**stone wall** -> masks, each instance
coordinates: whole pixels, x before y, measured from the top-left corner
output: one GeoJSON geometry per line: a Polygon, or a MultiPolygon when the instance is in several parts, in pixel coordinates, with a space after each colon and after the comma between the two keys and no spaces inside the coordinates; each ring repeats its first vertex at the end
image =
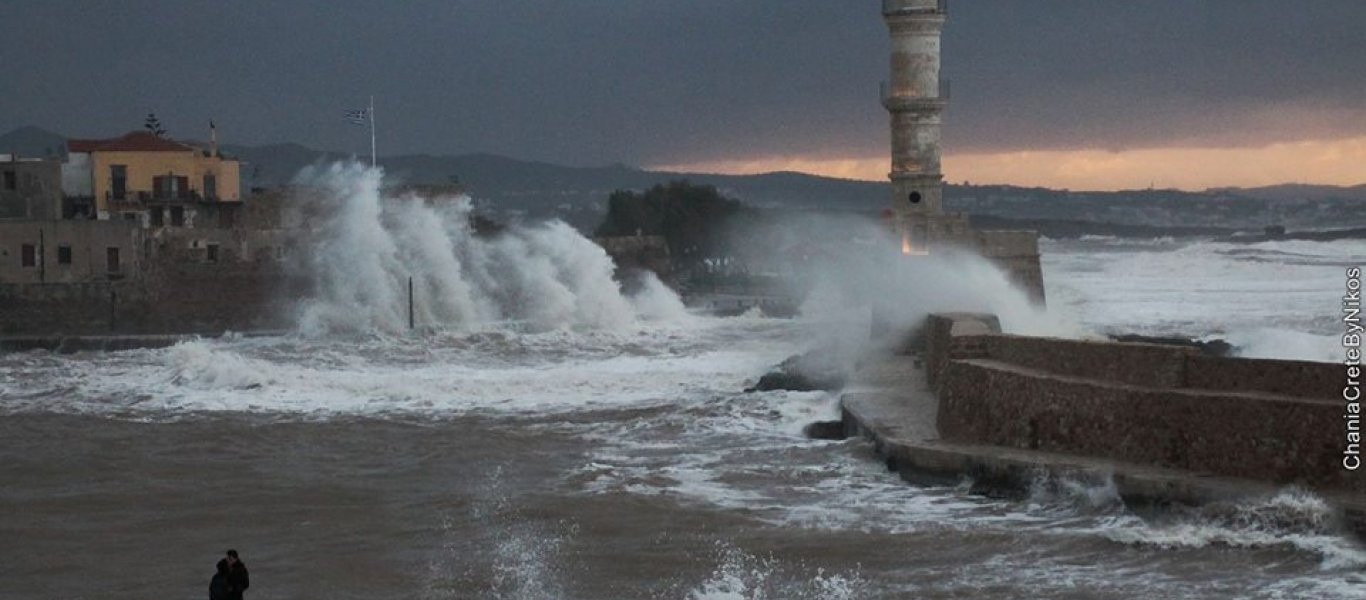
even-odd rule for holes
{"type": "Polygon", "coordinates": [[[1027,293],[1034,302],[1041,305],[1046,301],[1043,276],[1038,247],[1038,234],[1032,231],[976,231],[977,251],[1006,273],[1012,282],[1027,293]]]}
{"type": "Polygon", "coordinates": [[[1193,354],[1186,358],[1186,376],[1185,383],[1186,387],[1217,390],[1272,393],[1311,398],[1340,398],[1345,382],[1346,372],[1342,365],[1296,361],[1217,357],[1193,354]]]}
{"type": "Polygon", "coordinates": [[[996,360],[1060,375],[1101,379],[1121,383],[1159,387],[1180,387],[1184,385],[1186,360],[1196,354],[1196,349],[1152,344],[1041,338],[1005,335],[996,335],[986,340],[987,355],[996,360]]]}
{"type": "Polygon", "coordinates": [[[936,386],[943,371],[947,366],[951,358],[960,359],[986,357],[986,344],[993,334],[1001,333],[1000,321],[995,315],[976,313],[941,313],[929,315],[918,337],[923,338],[925,349],[925,364],[927,380],[931,386],[936,386]]]}
{"type": "Polygon", "coordinates": [[[138,281],[94,282],[67,284],[0,284],[0,335],[60,335],[196,333],[217,334],[227,331],[250,331],[287,329],[294,324],[293,306],[307,282],[261,274],[231,274],[207,276],[175,276],[154,287],[138,281]]]}
{"type": "Polygon", "coordinates": [[[1072,454],[1285,484],[1298,483],[1321,489],[1366,491],[1366,477],[1354,476],[1342,468],[1343,420],[1339,396],[1344,370],[1336,364],[1206,357],[1186,348],[1109,342],[1091,342],[982,333],[982,315],[935,315],[926,323],[926,363],[939,396],[939,432],[945,440],[1072,454]]]}
{"type": "Polygon", "coordinates": [[[59,219],[62,214],[61,162],[54,160],[19,159],[13,155],[7,155],[0,159],[0,219],[59,219]]]}
{"type": "Polygon", "coordinates": [[[0,283],[0,335],[30,334],[57,335],[91,334],[117,332],[130,326],[127,321],[138,317],[148,304],[144,287],[134,282],[92,281],[66,284],[0,283]]]}
{"type": "Polygon", "coordinates": [[[140,278],[147,249],[144,243],[144,232],[136,223],[123,221],[63,220],[24,220],[20,221],[0,221],[0,284],[59,283],[83,283],[118,280],[135,280],[140,278]],[[116,252],[117,260],[111,260],[110,252],[116,252]],[[32,257],[32,263],[26,263],[26,254],[32,257]]]}
{"type": "Polygon", "coordinates": [[[141,227],[135,221],[0,221],[0,335],[51,335],[175,333],[214,333],[287,328],[293,324],[292,305],[307,293],[309,282],[286,268],[295,238],[282,230],[252,230],[240,228],[141,227]],[[117,268],[111,271],[110,249],[117,249],[117,268]]]}

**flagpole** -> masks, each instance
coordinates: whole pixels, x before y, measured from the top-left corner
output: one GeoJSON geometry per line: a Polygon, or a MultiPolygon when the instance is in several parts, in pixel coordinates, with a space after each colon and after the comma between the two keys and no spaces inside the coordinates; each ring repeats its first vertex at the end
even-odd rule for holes
{"type": "Polygon", "coordinates": [[[369,116],[369,120],[371,132],[371,148],[372,168],[375,168],[377,164],[376,151],[376,147],[374,103],[373,95],[370,96],[369,116]]]}

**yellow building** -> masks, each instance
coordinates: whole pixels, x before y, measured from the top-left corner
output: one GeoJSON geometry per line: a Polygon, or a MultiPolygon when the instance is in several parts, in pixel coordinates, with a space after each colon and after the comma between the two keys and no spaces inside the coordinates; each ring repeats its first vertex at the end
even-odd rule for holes
{"type": "Polygon", "coordinates": [[[88,198],[94,215],[101,219],[119,218],[140,219],[147,215],[151,226],[159,226],[164,216],[182,215],[188,205],[240,203],[239,161],[221,156],[214,143],[206,150],[139,130],[117,138],[98,140],[68,140],[68,159],[63,169],[63,189],[68,198],[88,198]]]}

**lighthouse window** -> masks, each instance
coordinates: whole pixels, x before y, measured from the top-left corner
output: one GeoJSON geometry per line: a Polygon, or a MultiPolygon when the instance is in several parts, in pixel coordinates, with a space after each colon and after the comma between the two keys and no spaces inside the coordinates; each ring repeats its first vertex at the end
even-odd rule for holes
{"type": "Polygon", "coordinates": [[[917,204],[921,201],[922,197],[920,193],[912,191],[909,195],[909,201],[913,204],[917,204]]]}

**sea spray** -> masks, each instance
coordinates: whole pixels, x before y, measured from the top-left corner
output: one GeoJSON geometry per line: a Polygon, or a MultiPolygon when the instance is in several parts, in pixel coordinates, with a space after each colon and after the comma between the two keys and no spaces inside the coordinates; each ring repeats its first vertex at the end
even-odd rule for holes
{"type": "Polygon", "coordinates": [[[850,573],[828,573],[825,568],[786,564],[771,556],[763,557],[743,551],[728,543],[718,542],[714,553],[717,565],[708,578],[685,595],[688,600],[773,600],[782,599],[805,600],[841,600],[866,597],[869,585],[857,571],[850,573]]]}
{"type": "Polygon", "coordinates": [[[821,340],[822,349],[831,350],[844,362],[851,364],[867,351],[878,351],[882,344],[897,344],[904,338],[900,334],[917,329],[928,315],[937,312],[982,312],[997,315],[1006,333],[1074,338],[1093,337],[1066,313],[1038,305],[994,263],[970,251],[946,247],[926,256],[907,256],[900,253],[896,242],[884,228],[873,222],[836,221],[831,236],[846,241],[827,245],[831,250],[797,268],[797,278],[808,285],[800,311],[803,319],[815,330],[815,339],[821,340]],[[870,326],[881,332],[869,345],[870,326]]]}
{"type": "Polygon", "coordinates": [[[327,215],[310,233],[312,247],[303,274],[313,282],[314,295],[301,306],[300,330],[309,336],[334,332],[399,333],[408,327],[408,281],[413,281],[413,321],[425,328],[475,330],[503,323],[538,331],[560,328],[618,329],[642,318],[659,320],[684,316],[676,296],[656,280],[647,280],[639,297],[626,297],[613,277],[615,266],[604,250],[560,221],[512,227],[494,236],[478,236],[469,225],[472,206],[467,196],[426,197],[413,193],[390,195],[383,189],[383,171],[351,162],[305,168],[295,182],[309,193],[298,194],[314,214],[327,215]]]}

